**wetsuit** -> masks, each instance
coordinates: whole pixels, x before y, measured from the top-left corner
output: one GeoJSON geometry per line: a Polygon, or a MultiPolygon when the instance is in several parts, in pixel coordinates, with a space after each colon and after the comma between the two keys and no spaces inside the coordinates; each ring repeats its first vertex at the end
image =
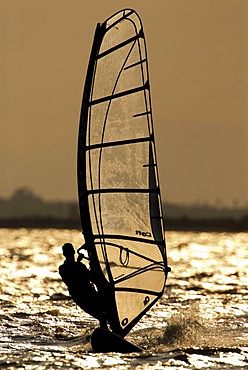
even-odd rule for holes
{"type": "Polygon", "coordinates": [[[94,284],[90,281],[90,273],[86,266],[82,263],[74,260],[74,251],[73,247],[64,247],[70,243],[67,243],[63,248],[64,254],[66,258],[63,264],[59,268],[59,272],[64,282],[67,286],[71,297],[78,306],[86,312],[92,316],[98,319],[101,327],[107,328],[107,324],[105,314],[100,299],[99,294],[95,288],[94,284]]]}

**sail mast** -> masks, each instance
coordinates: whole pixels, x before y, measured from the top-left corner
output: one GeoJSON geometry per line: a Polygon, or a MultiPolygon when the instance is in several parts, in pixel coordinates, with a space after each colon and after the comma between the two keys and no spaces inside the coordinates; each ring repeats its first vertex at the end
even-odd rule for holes
{"type": "Polygon", "coordinates": [[[87,194],[86,171],[86,159],[85,155],[86,149],[86,138],[88,127],[88,118],[90,107],[89,102],[91,94],[92,87],[94,76],[96,58],[104,33],[102,29],[100,24],[98,22],[95,32],[92,48],[87,71],[82,102],[80,121],[79,127],[78,142],[78,158],[77,165],[78,187],[79,209],[80,211],[81,223],[85,240],[88,243],[92,241],[93,237],[87,194]]]}

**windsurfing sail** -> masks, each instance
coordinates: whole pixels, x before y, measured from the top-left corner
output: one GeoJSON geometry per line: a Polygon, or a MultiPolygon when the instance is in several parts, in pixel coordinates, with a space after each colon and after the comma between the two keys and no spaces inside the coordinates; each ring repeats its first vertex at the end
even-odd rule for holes
{"type": "Polygon", "coordinates": [[[103,23],[97,24],[86,77],[81,112],[78,143],[78,191],[82,230],[88,249],[90,264],[98,290],[104,301],[108,320],[113,331],[124,337],[139,320],[154,304],[162,296],[168,271],[164,233],[161,196],[160,192],[153,126],[146,46],[142,23],[136,12],[131,9],[124,9],[113,15],[103,23]]]}

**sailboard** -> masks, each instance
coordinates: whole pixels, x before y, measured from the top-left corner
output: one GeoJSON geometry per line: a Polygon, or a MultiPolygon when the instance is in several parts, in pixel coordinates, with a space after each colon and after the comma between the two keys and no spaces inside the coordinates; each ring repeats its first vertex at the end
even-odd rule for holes
{"type": "Polygon", "coordinates": [[[82,102],[78,141],[78,193],[82,230],[86,244],[94,281],[105,305],[105,310],[111,330],[123,338],[158,300],[163,294],[168,271],[162,209],[155,144],[146,45],[141,19],[133,9],[125,9],[118,12],[102,23],[97,24],[88,66],[82,102]]]}
{"type": "Polygon", "coordinates": [[[119,352],[123,353],[138,352],[142,352],[143,350],[142,348],[131,343],[120,336],[103,328],[99,328],[95,329],[91,337],[91,342],[92,348],[94,352],[100,352],[104,353],[109,352],[119,352]]]}

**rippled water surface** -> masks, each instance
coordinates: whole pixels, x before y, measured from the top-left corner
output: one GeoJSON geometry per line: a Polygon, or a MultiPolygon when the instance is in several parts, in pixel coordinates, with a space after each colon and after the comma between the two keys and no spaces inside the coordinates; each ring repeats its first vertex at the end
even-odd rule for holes
{"type": "Polygon", "coordinates": [[[91,352],[90,339],[91,334],[98,322],[81,311],[70,299],[57,271],[58,265],[62,264],[61,245],[66,242],[72,242],[77,249],[82,243],[81,232],[74,230],[25,230],[0,229],[0,253],[1,275],[0,298],[1,331],[0,342],[0,367],[11,369],[123,369],[136,368],[140,370],[169,368],[182,369],[202,368],[213,369],[243,369],[248,367],[248,234],[177,232],[167,232],[168,260],[172,270],[167,281],[167,286],[163,297],[136,326],[126,338],[145,349],[142,354],[96,354],[91,352]]]}

